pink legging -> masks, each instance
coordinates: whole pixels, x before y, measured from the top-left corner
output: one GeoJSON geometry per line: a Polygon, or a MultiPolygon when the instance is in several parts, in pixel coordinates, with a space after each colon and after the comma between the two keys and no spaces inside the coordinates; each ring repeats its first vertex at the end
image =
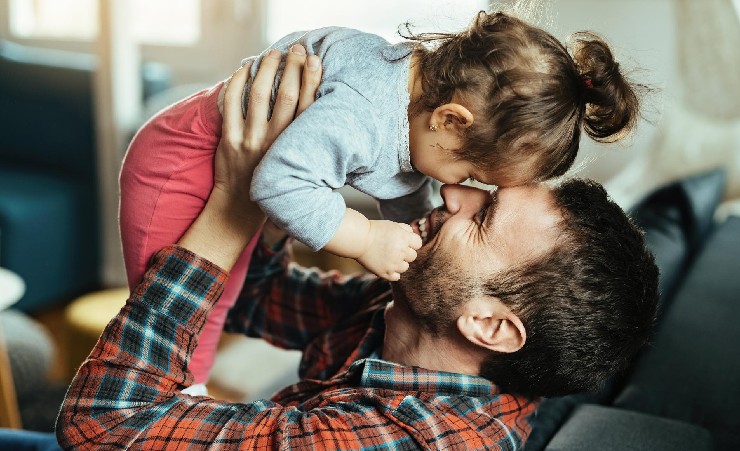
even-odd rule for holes
{"type": "MultiPolygon", "coordinates": [[[[222,119],[216,104],[221,83],[213,88],[199,92],[166,108],[151,119],[139,130],[129,146],[120,175],[120,230],[129,287],[133,288],[140,282],[153,253],[170,244],[176,243],[202,210],[211,192],[213,181],[213,158],[221,135],[222,119]]],[[[189,365],[196,383],[206,383],[208,378],[228,310],[233,306],[243,283],[251,254],[257,240],[258,233],[251,241],[233,268],[222,295],[209,316],[189,365]]]]}

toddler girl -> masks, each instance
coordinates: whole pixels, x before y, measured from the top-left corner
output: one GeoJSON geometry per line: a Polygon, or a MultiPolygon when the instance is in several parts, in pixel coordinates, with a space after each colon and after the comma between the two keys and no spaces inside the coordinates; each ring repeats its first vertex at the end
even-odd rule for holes
{"type": "MultiPolygon", "coordinates": [[[[505,14],[480,12],[468,29],[460,33],[411,36],[407,42],[392,46],[378,36],[345,28],[327,28],[288,35],[272,48],[317,54],[323,62],[323,76],[317,100],[280,135],[256,169],[251,189],[252,197],[278,226],[314,250],[324,249],[341,256],[355,258],[374,274],[396,281],[415,257],[421,241],[405,223],[429,211],[430,177],[445,183],[459,183],[471,178],[490,185],[511,186],[563,175],[576,158],[581,130],[598,141],[613,141],[628,131],[637,120],[638,102],[635,92],[620,72],[607,45],[593,33],[574,34],[572,52],[547,32],[505,14]],[[373,222],[346,206],[336,189],[347,184],[376,198],[385,220],[373,222]]],[[[212,160],[220,135],[219,84],[166,108],[143,126],[130,145],[121,174],[121,232],[129,284],[135,286],[143,274],[148,258],[161,247],[176,242],[205,204],[212,186],[212,160]]],[[[190,365],[196,383],[206,382],[227,310],[233,305],[243,282],[252,243],[234,268],[221,299],[210,316],[190,365]]],[[[253,74],[262,58],[280,56],[275,51],[254,58],[253,74]]]]}

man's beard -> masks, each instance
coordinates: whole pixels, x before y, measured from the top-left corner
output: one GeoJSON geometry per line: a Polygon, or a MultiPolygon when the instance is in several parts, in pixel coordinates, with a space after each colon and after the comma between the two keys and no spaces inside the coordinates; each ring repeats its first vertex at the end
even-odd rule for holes
{"type": "Polygon", "coordinates": [[[395,297],[394,301],[402,303],[419,326],[437,336],[445,334],[455,327],[455,321],[459,309],[470,297],[475,295],[475,285],[470,277],[448,253],[438,250],[434,251],[430,248],[419,251],[417,258],[396,284],[395,297]]]}

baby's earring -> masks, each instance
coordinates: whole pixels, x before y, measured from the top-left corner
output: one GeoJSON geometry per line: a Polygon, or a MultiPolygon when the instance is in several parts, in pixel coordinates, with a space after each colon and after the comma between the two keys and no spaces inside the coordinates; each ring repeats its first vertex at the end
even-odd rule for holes
{"type": "Polygon", "coordinates": [[[435,132],[437,131],[437,126],[435,124],[431,124],[429,127],[430,131],[435,132]]]}

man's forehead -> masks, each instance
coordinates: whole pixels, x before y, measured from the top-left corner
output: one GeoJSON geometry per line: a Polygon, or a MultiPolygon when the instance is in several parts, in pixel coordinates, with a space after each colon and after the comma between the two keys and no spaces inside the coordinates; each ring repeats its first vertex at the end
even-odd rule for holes
{"type": "Polygon", "coordinates": [[[493,199],[497,198],[537,204],[554,206],[554,199],[553,188],[547,184],[543,183],[531,184],[500,188],[490,190],[489,194],[493,199]]]}
{"type": "Polygon", "coordinates": [[[514,187],[500,188],[490,193],[491,199],[494,209],[490,219],[498,215],[500,220],[505,219],[500,216],[509,216],[520,232],[529,233],[537,231],[550,230],[555,231],[558,227],[562,220],[562,214],[556,204],[553,188],[548,185],[542,183],[514,187]]]}

